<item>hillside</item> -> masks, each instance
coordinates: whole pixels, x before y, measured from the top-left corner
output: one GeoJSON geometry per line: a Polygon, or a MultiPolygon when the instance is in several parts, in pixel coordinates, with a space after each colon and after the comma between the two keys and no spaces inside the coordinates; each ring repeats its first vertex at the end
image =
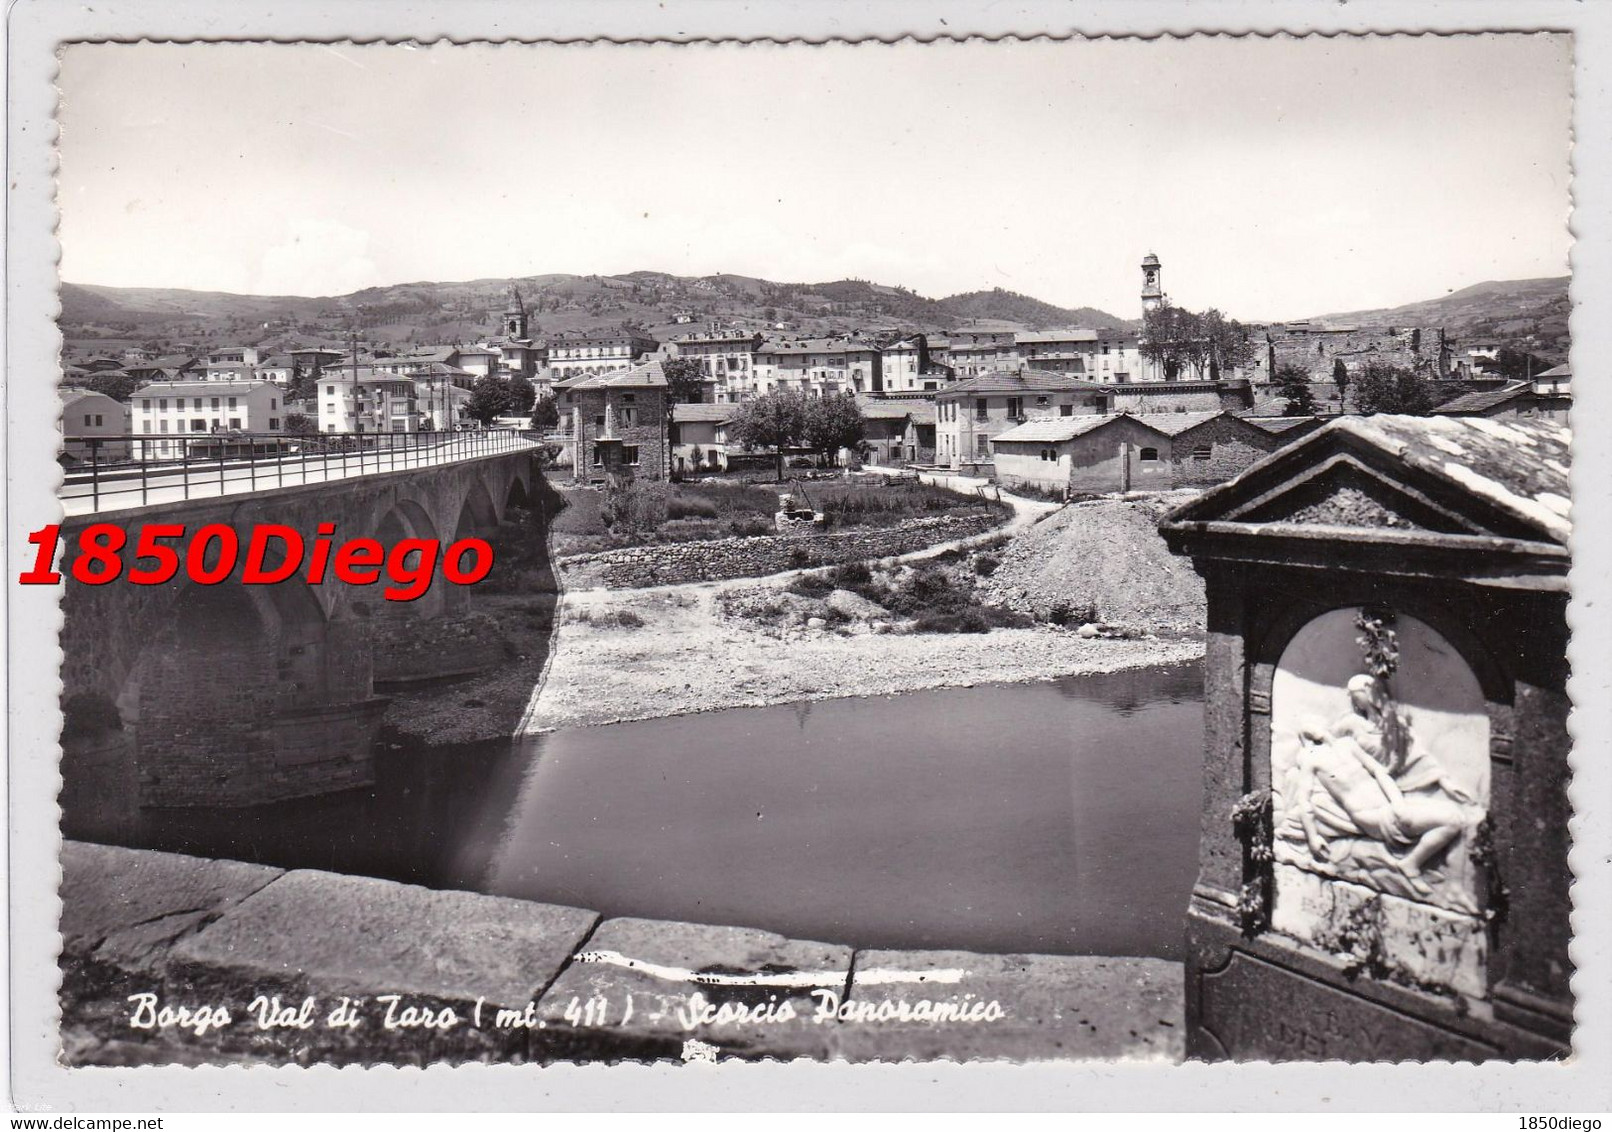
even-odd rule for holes
{"type": "Polygon", "coordinates": [[[62,284],[60,327],[71,344],[88,345],[151,340],[251,343],[293,336],[339,339],[354,330],[368,340],[393,344],[466,340],[494,331],[512,286],[519,288],[539,335],[636,326],[664,339],[710,321],[765,330],[781,322],[791,332],[820,335],[881,326],[942,332],[976,320],[991,320],[1025,328],[1073,325],[1120,328],[1137,324],[1089,307],[1065,309],[1001,289],[931,299],[905,288],[852,279],[813,284],[783,283],[729,274],[690,278],[645,270],[614,276],[557,274],[457,282],[411,282],[327,297],[257,296],[178,290],[62,284]]]}
{"type": "Polygon", "coordinates": [[[1333,327],[1353,326],[1370,327],[1441,326],[1452,336],[1465,341],[1488,339],[1547,356],[1565,359],[1569,343],[1568,321],[1571,310],[1568,277],[1486,282],[1460,289],[1438,298],[1391,308],[1322,315],[1312,320],[1333,327]]]}

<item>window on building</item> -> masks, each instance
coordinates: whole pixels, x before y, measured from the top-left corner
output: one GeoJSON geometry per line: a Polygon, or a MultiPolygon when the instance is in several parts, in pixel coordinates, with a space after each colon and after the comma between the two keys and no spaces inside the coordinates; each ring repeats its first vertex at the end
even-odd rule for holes
{"type": "Polygon", "coordinates": [[[152,403],[150,399],[143,399],[141,402],[142,411],[146,412],[150,412],[151,410],[152,403]]]}
{"type": "Polygon", "coordinates": [[[1064,404],[1060,406],[1060,416],[1068,417],[1073,415],[1073,404],[1064,404]]]}
{"type": "Polygon", "coordinates": [[[281,425],[278,418],[270,417],[272,418],[268,418],[267,426],[270,431],[277,431],[281,425]]]}
{"type": "Polygon", "coordinates": [[[975,415],[977,420],[985,420],[988,416],[988,403],[986,398],[975,398],[975,415]]]}
{"type": "Polygon", "coordinates": [[[158,409],[162,411],[166,411],[168,407],[167,398],[159,398],[158,403],[158,409]]]}
{"type": "Polygon", "coordinates": [[[229,427],[232,429],[240,429],[241,427],[240,418],[230,418],[229,423],[229,427]]]}
{"type": "Polygon", "coordinates": [[[169,423],[166,419],[159,421],[159,431],[164,434],[169,433],[169,423]]]}
{"type": "Polygon", "coordinates": [[[201,432],[206,431],[206,421],[203,419],[191,419],[191,432],[201,432]]]}
{"type": "Polygon", "coordinates": [[[1151,447],[1144,447],[1139,450],[1139,460],[1143,462],[1156,462],[1159,458],[1159,453],[1157,448],[1151,447]]]}
{"type": "Polygon", "coordinates": [[[1212,447],[1209,445],[1198,445],[1192,451],[1192,458],[1196,461],[1209,461],[1212,457],[1212,447]]]}
{"type": "Polygon", "coordinates": [[[596,447],[592,451],[592,462],[593,466],[602,466],[603,460],[602,450],[596,447]]]}
{"type": "Polygon", "coordinates": [[[327,386],[326,391],[327,395],[334,396],[336,392],[335,386],[327,386]]]}
{"type": "Polygon", "coordinates": [[[211,400],[211,409],[216,410],[221,409],[221,399],[217,397],[213,397],[211,400]]]}
{"type": "Polygon", "coordinates": [[[976,435],[976,454],[983,458],[988,452],[988,438],[983,435],[976,435]]]}
{"type": "Polygon", "coordinates": [[[1010,397],[1007,401],[1007,406],[1008,416],[1016,418],[1024,416],[1023,400],[1022,397],[1010,397]]]}
{"type": "Polygon", "coordinates": [[[637,466],[640,462],[639,457],[639,447],[635,445],[624,445],[622,449],[623,458],[623,462],[629,465],[637,466]]]}
{"type": "Polygon", "coordinates": [[[83,421],[83,425],[87,427],[91,426],[92,416],[89,414],[84,414],[83,421]]]}
{"type": "Polygon", "coordinates": [[[232,396],[227,399],[228,402],[227,407],[230,409],[236,409],[238,406],[238,402],[236,397],[232,396]]]}
{"type": "Polygon", "coordinates": [[[143,426],[142,432],[149,434],[152,430],[150,421],[142,422],[143,426]]]}

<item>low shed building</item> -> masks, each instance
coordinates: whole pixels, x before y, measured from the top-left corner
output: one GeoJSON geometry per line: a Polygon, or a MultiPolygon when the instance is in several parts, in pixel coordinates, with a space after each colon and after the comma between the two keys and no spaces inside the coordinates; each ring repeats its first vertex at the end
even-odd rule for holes
{"type": "Polygon", "coordinates": [[[1230,479],[1267,454],[1284,446],[1292,438],[1221,411],[1210,413],[1121,414],[1071,417],[1032,421],[994,437],[993,446],[997,481],[1005,486],[1065,494],[1153,491],[1218,484],[1230,479]]]}

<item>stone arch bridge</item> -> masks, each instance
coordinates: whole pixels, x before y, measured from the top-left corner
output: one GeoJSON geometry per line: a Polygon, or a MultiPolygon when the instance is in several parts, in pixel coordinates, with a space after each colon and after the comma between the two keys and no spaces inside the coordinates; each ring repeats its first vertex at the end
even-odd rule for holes
{"type": "MultiPolygon", "coordinates": [[[[140,805],[243,807],[372,783],[374,740],[387,699],[376,691],[392,682],[456,675],[497,663],[498,657],[430,648],[431,664],[422,671],[417,648],[404,671],[398,664],[406,643],[432,621],[433,636],[469,610],[469,594],[441,578],[441,556],[426,594],[409,603],[384,601],[385,578],[369,586],[346,585],[328,571],[321,585],[306,582],[307,566],[279,585],[241,585],[240,568],[220,585],[202,585],[181,576],[163,585],[84,585],[73,580],[64,562],[61,644],[64,759],[86,744],[100,747],[100,758],[128,762],[140,805]]],[[[236,530],[243,558],[254,527],[265,523],[295,528],[310,549],[319,524],[335,524],[334,544],[371,537],[388,549],[405,538],[436,539],[444,548],[455,539],[492,534],[512,506],[523,506],[544,486],[530,451],[518,451],[433,466],[314,484],[76,516],[62,525],[62,545],[75,548],[80,530],[94,522],[111,522],[126,531],[125,570],[141,525],[183,523],[188,537],[205,524],[222,523],[236,530]]]]}

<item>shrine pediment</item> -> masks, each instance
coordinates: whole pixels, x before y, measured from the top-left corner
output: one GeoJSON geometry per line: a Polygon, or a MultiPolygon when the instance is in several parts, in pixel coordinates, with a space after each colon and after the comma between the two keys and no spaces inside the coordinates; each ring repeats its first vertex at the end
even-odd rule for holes
{"type": "Polygon", "coordinates": [[[1205,538],[1303,542],[1309,547],[1388,544],[1456,551],[1463,547],[1563,558],[1570,537],[1569,494],[1570,432],[1549,421],[1504,421],[1485,418],[1376,416],[1339,418],[1164,517],[1160,530],[1174,545],[1199,554],[1205,538]]]}

